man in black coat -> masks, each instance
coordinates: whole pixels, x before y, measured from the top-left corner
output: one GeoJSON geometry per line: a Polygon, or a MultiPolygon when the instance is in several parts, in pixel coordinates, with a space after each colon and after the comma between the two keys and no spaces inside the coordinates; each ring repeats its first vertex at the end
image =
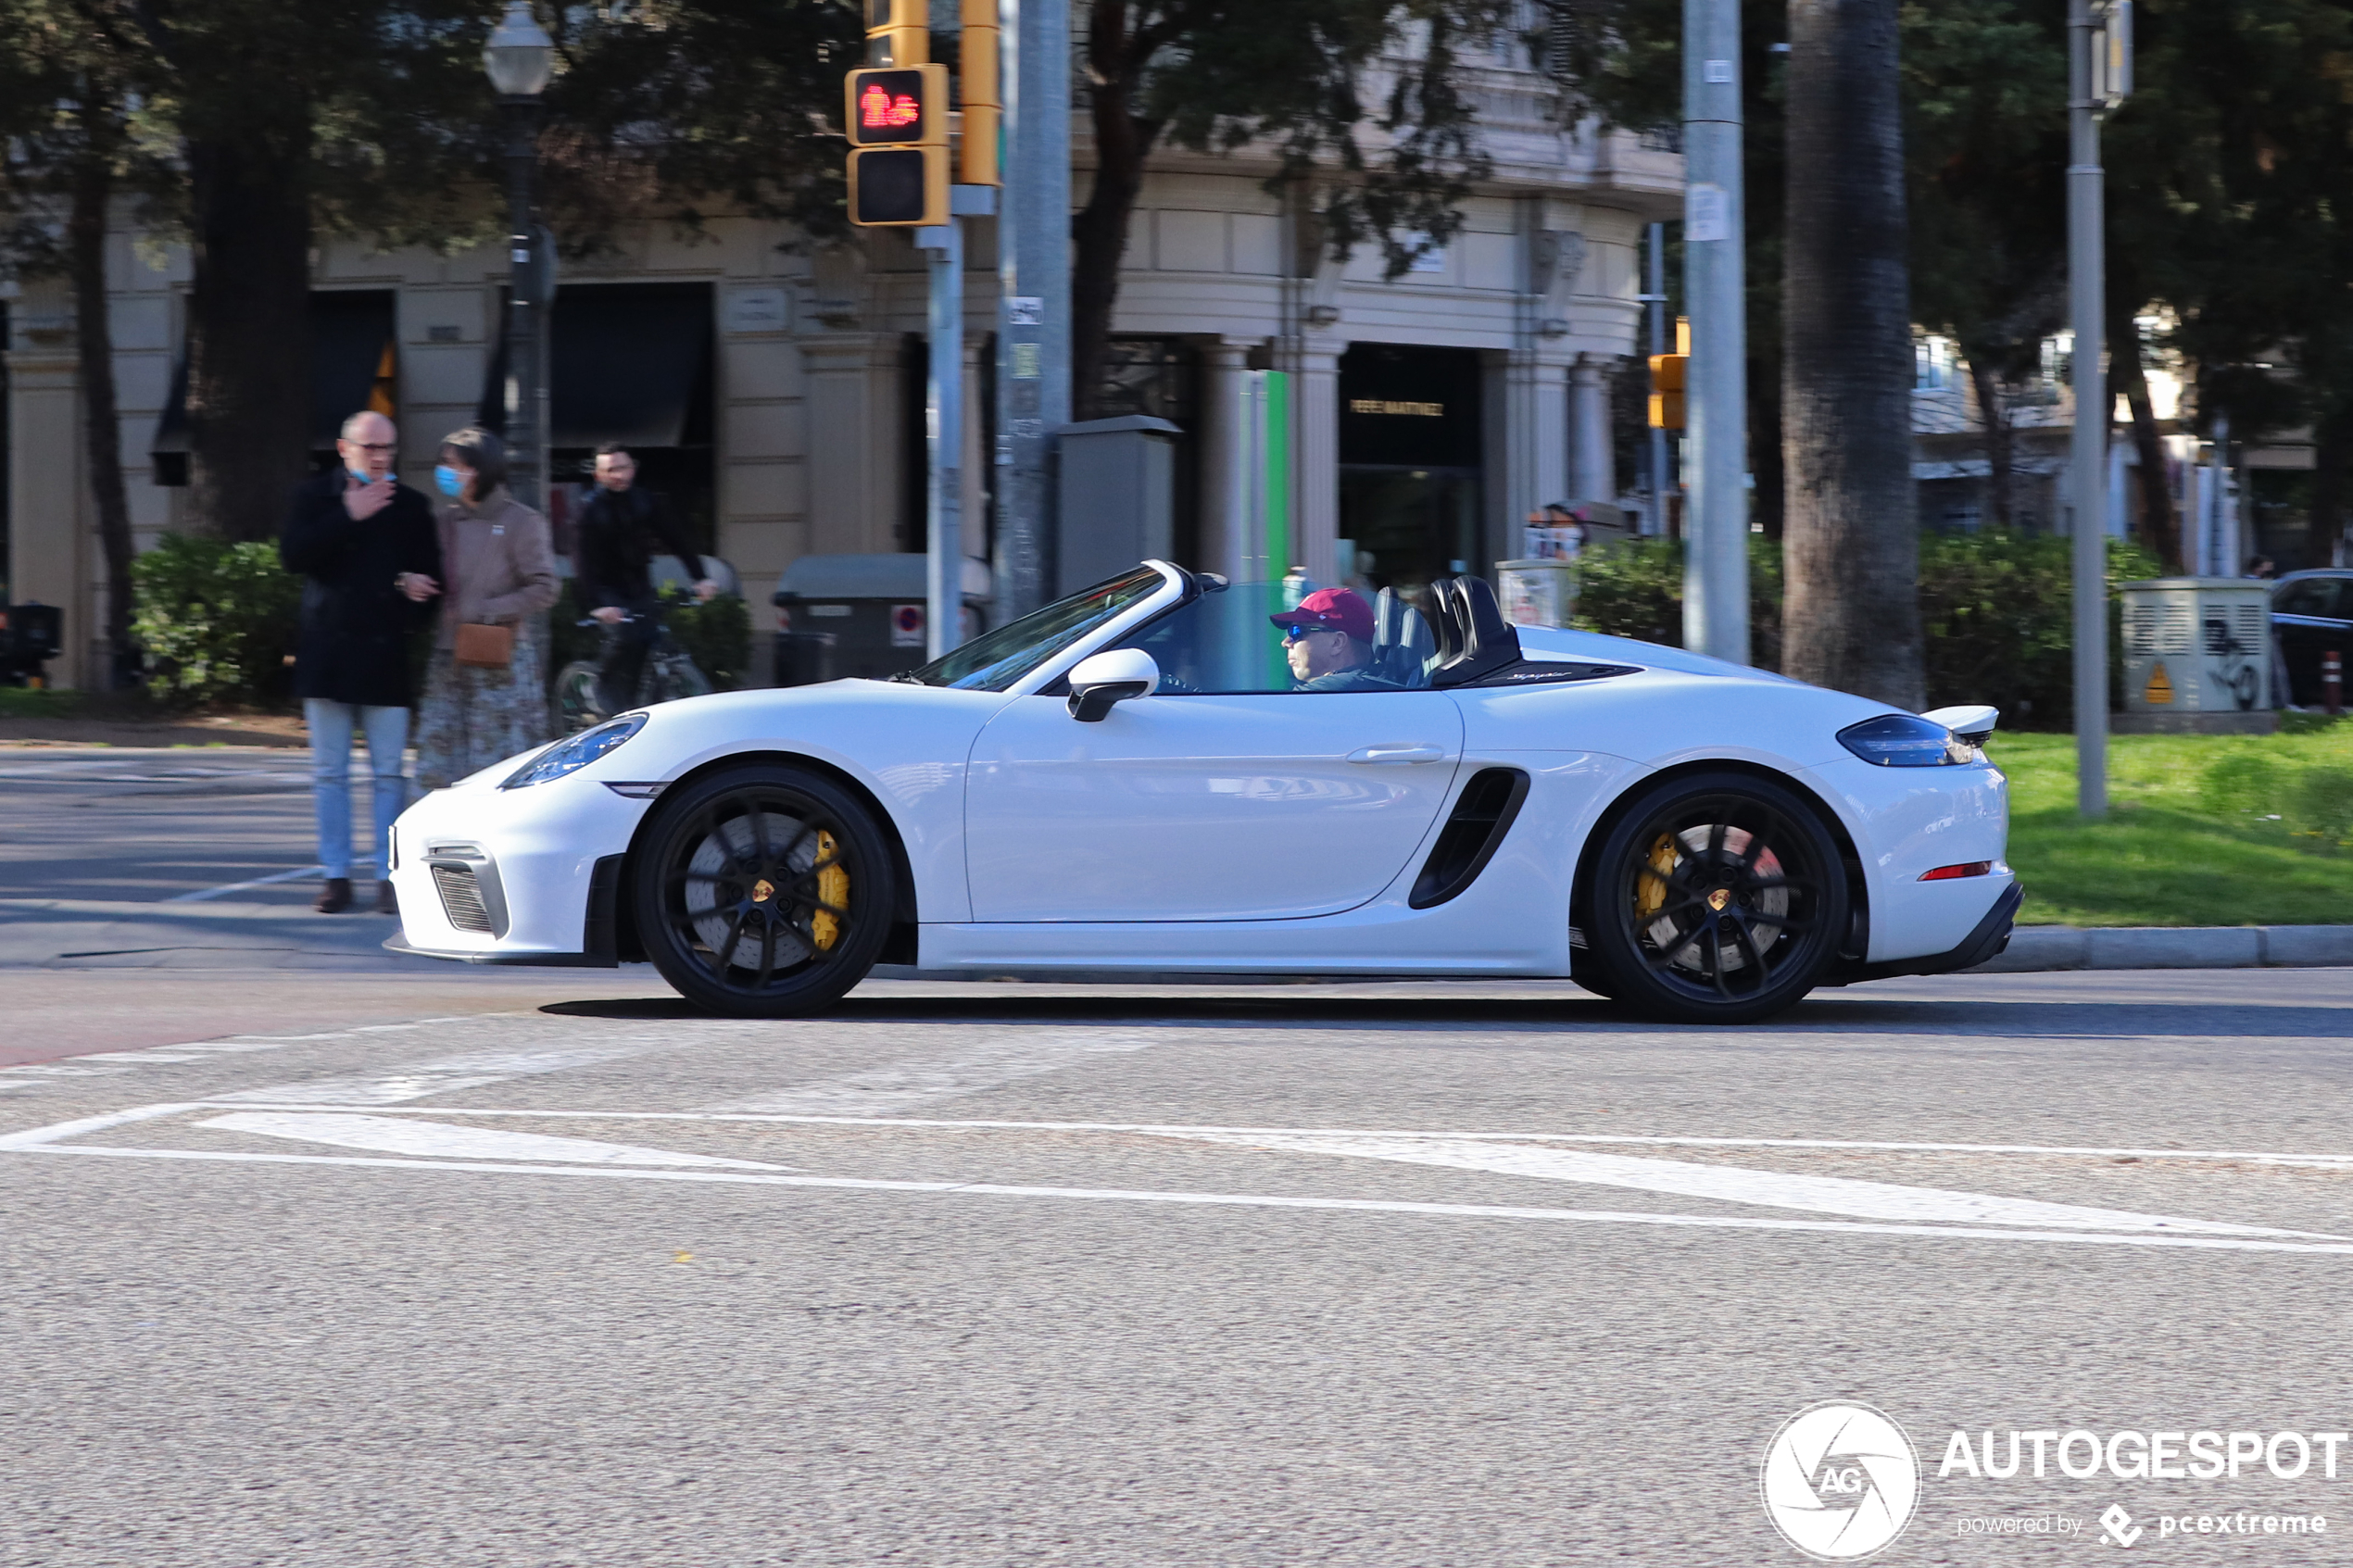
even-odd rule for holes
{"type": "Polygon", "coordinates": [[[635,458],[623,447],[608,444],[596,456],[597,490],[582,509],[575,527],[574,581],[577,598],[598,621],[619,627],[600,672],[600,701],[609,714],[633,706],[646,659],[659,629],[659,602],[648,571],[653,555],[673,555],[695,578],[698,597],[708,602],[720,588],[660,495],[636,486],[635,458]]]}
{"type": "Polygon", "coordinates": [[[313,749],[315,804],[324,886],[315,907],[322,913],[341,912],[353,902],[349,758],[355,730],[366,737],[372,776],[373,861],[379,874],[377,910],[396,913],[387,853],[390,827],[408,802],[404,761],[412,700],[409,636],[427,617],[443,571],[436,523],[426,496],[391,477],[398,448],[395,425],[381,414],[362,412],[346,420],[337,446],[341,466],[299,486],[280,543],[285,568],[306,575],[295,675],[313,749]]]}

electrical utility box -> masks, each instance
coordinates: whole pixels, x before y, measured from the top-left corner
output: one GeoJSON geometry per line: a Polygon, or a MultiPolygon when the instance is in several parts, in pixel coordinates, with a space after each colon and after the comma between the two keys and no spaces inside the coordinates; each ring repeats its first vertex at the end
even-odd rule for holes
{"type": "Polygon", "coordinates": [[[1058,594],[1071,594],[1125,571],[1149,558],[1170,559],[1174,549],[1175,443],[1182,433],[1176,425],[1157,418],[1135,416],[1080,422],[1058,431],[1058,594]]]}
{"type": "Polygon", "coordinates": [[[2181,577],[2121,583],[2124,711],[2115,716],[2114,728],[2123,733],[2268,733],[2277,727],[2271,681],[2272,663],[2269,582],[2244,579],[2181,577]]]}
{"type": "MultiPolygon", "coordinates": [[[[777,613],[774,684],[780,686],[814,684],[836,678],[880,678],[928,663],[926,557],[919,552],[802,556],[788,565],[772,599],[777,613]]],[[[961,640],[968,640],[986,629],[986,608],[993,591],[988,564],[966,557],[963,564],[964,624],[961,640]]]]}

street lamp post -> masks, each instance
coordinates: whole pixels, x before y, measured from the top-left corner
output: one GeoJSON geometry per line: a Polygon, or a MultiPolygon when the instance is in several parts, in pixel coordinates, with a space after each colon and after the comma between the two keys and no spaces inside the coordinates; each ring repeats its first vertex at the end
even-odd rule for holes
{"type": "Polygon", "coordinates": [[[506,121],[510,220],[510,302],[503,330],[508,369],[506,401],[510,495],[527,506],[545,510],[547,392],[544,370],[548,268],[534,210],[534,193],[542,94],[552,74],[555,45],[536,20],[527,0],[512,0],[484,50],[485,69],[499,95],[506,121]]]}

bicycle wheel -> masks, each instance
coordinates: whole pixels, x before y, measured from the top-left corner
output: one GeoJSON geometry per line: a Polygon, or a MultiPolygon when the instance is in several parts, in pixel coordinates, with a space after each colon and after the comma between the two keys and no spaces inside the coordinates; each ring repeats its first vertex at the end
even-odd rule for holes
{"type": "Polygon", "coordinates": [[[568,735],[580,733],[609,717],[603,709],[599,690],[599,668],[594,661],[576,660],[564,666],[557,676],[553,696],[556,726],[560,734],[568,735]]]}

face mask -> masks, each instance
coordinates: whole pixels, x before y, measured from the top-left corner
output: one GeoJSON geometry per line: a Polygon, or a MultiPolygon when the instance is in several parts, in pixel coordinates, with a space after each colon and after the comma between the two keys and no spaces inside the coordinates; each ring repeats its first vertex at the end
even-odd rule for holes
{"type": "Polygon", "coordinates": [[[452,467],[442,465],[434,469],[435,484],[443,495],[453,498],[460,496],[464,487],[464,475],[452,467]]]}
{"type": "Polygon", "coordinates": [[[375,482],[372,476],[360,470],[347,469],[347,472],[355,482],[363,485],[370,484],[375,482]]]}

